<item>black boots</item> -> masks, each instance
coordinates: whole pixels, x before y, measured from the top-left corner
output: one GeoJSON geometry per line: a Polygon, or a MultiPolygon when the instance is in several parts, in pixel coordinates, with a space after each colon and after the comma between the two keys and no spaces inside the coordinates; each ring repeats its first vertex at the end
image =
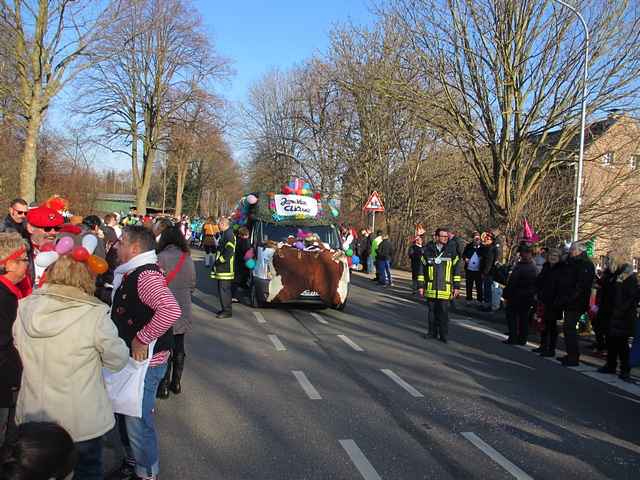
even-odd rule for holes
{"type": "Polygon", "coordinates": [[[170,390],[175,394],[181,394],[181,378],[184,366],[185,353],[179,353],[173,356],[173,371],[170,386],[170,390]]]}
{"type": "Polygon", "coordinates": [[[156,397],[162,399],[167,399],[169,396],[169,385],[171,376],[172,366],[171,358],[167,363],[167,369],[165,374],[158,387],[156,397]]]}

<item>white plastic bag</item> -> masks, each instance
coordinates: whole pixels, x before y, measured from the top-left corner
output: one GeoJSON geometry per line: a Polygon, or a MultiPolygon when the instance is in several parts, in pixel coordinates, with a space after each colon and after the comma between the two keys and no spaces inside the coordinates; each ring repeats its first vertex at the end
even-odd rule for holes
{"type": "Polygon", "coordinates": [[[149,346],[149,352],[146,360],[139,362],[130,357],[129,358],[126,366],[119,372],[113,372],[107,369],[103,368],[103,375],[108,395],[111,401],[114,412],[138,418],[142,418],[142,404],[144,392],[144,382],[156,341],[153,341],[149,346]]]}

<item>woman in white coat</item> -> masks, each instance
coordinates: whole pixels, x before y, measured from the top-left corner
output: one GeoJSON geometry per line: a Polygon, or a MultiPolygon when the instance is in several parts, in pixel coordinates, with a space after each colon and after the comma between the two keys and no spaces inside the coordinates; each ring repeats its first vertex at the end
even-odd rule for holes
{"type": "Polygon", "coordinates": [[[18,424],[33,421],[53,421],[65,428],[74,440],[79,455],[73,479],[86,480],[102,479],[102,436],[115,426],[114,414],[105,387],[102,374],[102,367],[117,371],[126,365],[130,353],[124,341],[118,337],[118,332],[109,315],[108,307],[94,296],[95,279],[84,262],[76,261],[67,253],[46,269],[46,281],[43,287],[21,301],[13,330],[16,346],[23,364],[22,386],[17,400],[16,419],[18,424]]]}

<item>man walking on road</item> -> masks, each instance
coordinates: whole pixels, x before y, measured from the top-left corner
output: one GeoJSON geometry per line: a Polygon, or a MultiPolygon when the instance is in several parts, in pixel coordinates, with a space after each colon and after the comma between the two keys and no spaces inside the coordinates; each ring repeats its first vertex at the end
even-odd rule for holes
{"type": "Polygon", "coordinates": [[[570,248],[566,268],[566,273],[559,281],[558,289],[559,305],[564,312],[564,320],[563,329],[567,356],[557,359],[565,366],[579,366],[579,350],[577,326],[581,315],[588,312],[591,292],[595,275],[595,267],[586,254],[586,244],[582,242],[574,242],[570,248]]]}
{"type": "Polygon", "coordinates": [[[427,244],[424,250],[422,261],[422,270],[418,278],[420,285],[419,294],[427,299],[428,315],[428,335],[433,338],[438,338],[446,344],[448,335],[449,311],[451,300],[457,297],[459,293],[461,278],[462,263],[457,255],[455,245],[449,241],[448,230],[440,227],[435,233],[435,241],[427,244]]]}
{"type": "Polygon", "coordinates": [[[221,217],[218,222],[218,226],[221,233],[211,278],[217,280],[217,287],[219,300],[221,305],[221,309],[216,316],[218,318],[228,318],[232,317],[232,286],[235,276],[234,270],[235,256],[236,240],[230,225],[229,219],[225,217],[221,217]]]}

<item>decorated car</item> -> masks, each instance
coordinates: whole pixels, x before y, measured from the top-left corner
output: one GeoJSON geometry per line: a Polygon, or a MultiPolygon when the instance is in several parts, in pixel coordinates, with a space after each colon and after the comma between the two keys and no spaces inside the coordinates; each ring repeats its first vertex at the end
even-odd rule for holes
{"type": "Polygon", "coordinates": [[[297,179],[284,186],[280,192],[255,192],[242,197],[232,217],[235,229],[245,225],[250,231],[251,249],[246,252],[244,260],[250,272],[251,302],[253,306],[294,302],[321,302],[336,309],[343,309],[347,301],[350,280],[349,267],[346,255],[341,249],[338,230],[334,222],[339,213],[335,205],[330,202],[325,202],[320,194],[312,192],[309,184],[297,179]]]}

